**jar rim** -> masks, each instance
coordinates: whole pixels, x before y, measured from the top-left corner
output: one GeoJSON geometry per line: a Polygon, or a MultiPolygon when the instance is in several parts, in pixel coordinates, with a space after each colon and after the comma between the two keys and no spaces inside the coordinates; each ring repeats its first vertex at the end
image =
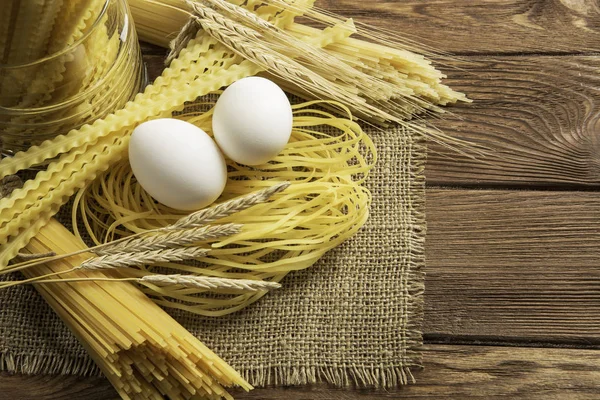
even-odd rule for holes
{"type": "Polygon", "coordinates": [[[16,69],[20,68],[31,67],[48,61],[59,57],[78,47],[82,43],[90,36],[101,22],[102,17],[106,14],[109,4],[111,0],[105,0],[102,9],[90,29],[80,38],[70,45],[58,51],[35,60],[22,63],[10,64],[6,64],[0,63],[0,69],[16,69]]]}

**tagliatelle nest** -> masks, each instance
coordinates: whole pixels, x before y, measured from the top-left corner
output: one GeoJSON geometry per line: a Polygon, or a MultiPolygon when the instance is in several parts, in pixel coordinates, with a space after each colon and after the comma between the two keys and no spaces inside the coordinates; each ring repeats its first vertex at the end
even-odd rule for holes
{"type": "MultiPolygon", "coordinates": [[[[280,182],[288,181],[292,184],[283,192],[276,195],[269,201],[219,220],[215,223],[232,222],[243,225],[241,232],[232,236],[211,242],[212,248],[209,254],[192,264],[175,263],[159,264],[146,268],[151,271],[159,268],[184,273],[226,278],[255,279],[279,282],[291,271],[310,267],[324,254],[353,235],[367,221],[371,199],[370,193],[362,184],[376,160],[376,150],[370,138],[350,116],[343,118],[317,108],[320,102],[310,102],[294,106],[294,123],[290,141],[283,151],[271,162],[257,167],[250,167],[228,160],[228,181],[220,202],[266,188],[280,182]]],[[[157,203],[136,182],[127,160],[120,162],[77,194],[74,210],[74,227],[82,220],[91,239],[99,243],[133,232],[141,232],[171,224],[181,217],[182,213],[157,203]]],[[[205,315],[216,316],[234,312],[259,299],[265,292],[227,295],[218,290],[219,296],[209,290],[146,285],[144,289],[160,305],[178,308],[205,315]]],[[[196,125],[211,135],[212,109],[204,113],[186,112],[178,117],[196,125]]]]}

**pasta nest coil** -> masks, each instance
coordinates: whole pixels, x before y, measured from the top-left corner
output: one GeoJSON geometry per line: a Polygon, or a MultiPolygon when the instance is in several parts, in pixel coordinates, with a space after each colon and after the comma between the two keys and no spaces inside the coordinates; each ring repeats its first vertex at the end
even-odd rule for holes
{"type": "MultiPolygon", "coordinates": [[[[189,263],[165,263],[144,267],[143,273],[155,272],[193,274],[214,277],[262,280],[280,282],[290,272],[310,267],[328,251],[337,246],[357,232],[368,219],[371,194],[363,184],[376,160],[376,149],[371,139],[353,119],[347,108],[335,102],[314,101],[293,105],[294,119],[290,141],[282,152],[267,164],[251,167],[228,160],[228,179],[225,191],[217,203],[267,188],[284,181],[292,183],[288,188],[267,201],[214,222],[244,224],[241,233],[204,243],[212,248],[210,253],[189,263]]],[[[127,160],[122,160],[77,193],[73,210],[73,224],[79,236],[88,236],[97,244],[130,234],[167,226],[182,217],[183,213],[157,203],[137,183],[127,160]]],[[[181,309],[208,316],[219,316],[234,312],[258,300],[267,292],[246,293],[146,285],[143,290],[160,305],[181,309]]],[[[212,101],[198,101],[189,105],[176,117],[194,124],[211,135],[212,101]]]]}

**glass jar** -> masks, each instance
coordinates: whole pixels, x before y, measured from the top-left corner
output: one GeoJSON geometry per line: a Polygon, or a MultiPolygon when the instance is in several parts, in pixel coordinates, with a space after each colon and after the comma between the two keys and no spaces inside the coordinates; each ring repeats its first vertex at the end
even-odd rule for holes
{"type": "Polygon", "coordinates": [[[137,94],[146,80],[136,33],[126,0],[6,0],[0,9],[0,136],[5,154],[11,154],[42,142],[103,117],[122,106],[137,94]]]}

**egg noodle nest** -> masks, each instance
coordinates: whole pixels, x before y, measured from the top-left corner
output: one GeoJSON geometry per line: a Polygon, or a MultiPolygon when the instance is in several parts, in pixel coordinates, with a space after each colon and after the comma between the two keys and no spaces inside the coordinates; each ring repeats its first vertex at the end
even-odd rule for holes
{"type": "MultiPolygon", "coordinates": [[[[244,226],[240,233],[212,243],[210,253],[192,263],[163,263],[146,267],[147,272],[162,272],[192,274],[227,278],[256,279],[279,282],[291,271],[310,267],[326,252],[355,234],[368,218],[371,194],[362,184],[376,160],[376,150],[370,138],[351,117],[350,112],[342,105],[331,102],[312,101],[293,106],[293,128],[290,140],[284,150],[269,163],[255,167],[245,166],[228,160],[228,181],[219,202],[257,191],[285,181],[292,182],[289,187],[269,201],[222,219],[218,223],[235,222],[244,226]],[[338,113],[325,111],[321,105],[336,106],[338,113]]],[[[77,194],[73,211],[73,225],[78,235],[90,238],[97,244],[130,234],[166,226],[181,218],[183,213],[156,202],[137,183],[127,160],[121,160],[77,194]],[[83,231],[77,230],[77,225],[85,227],[83,231]]],[[[213,293],[204,289],[150,286],[144,289],[160,305],[178,308],[205,315],[216,316],[234,312],[256,301],[266,293],[262,291],[242,294],[213,293]]],[[[197,126],[212,136],[211,123],[213,108],[203,112],[211,103],[198,102],[189,106],[177,117],[197,126]]]]}

